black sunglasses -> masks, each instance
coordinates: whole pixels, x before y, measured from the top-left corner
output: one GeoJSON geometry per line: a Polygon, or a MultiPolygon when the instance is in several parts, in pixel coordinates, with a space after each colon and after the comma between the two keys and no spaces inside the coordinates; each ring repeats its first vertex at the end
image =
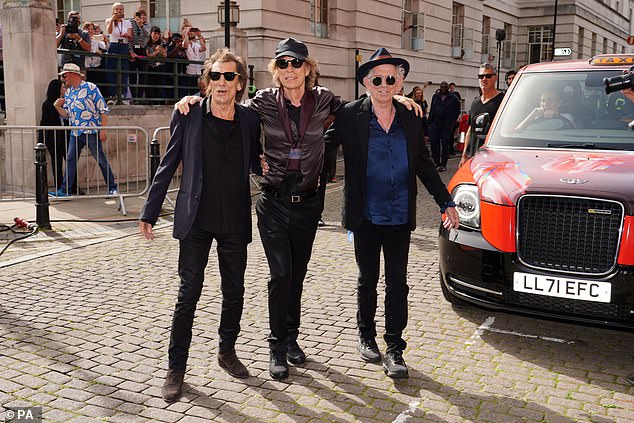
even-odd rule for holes
{"type": "Polygon", "coordinates": [[[276,59],[276,63],[277,67],[281,69],[285,69],[287,68],[289,63],[291,64],[293,68],[297,69],[301,68],[304,62],[304,61],[299,59],[293,58],[295,59],[276,59]]]}
{"type": "Polygon", "coordinates": [[[381,85],[384,79],[387,85],[394,85],[396,82],[396,77],[392,75],[390,75],[385,77],[379,76],[375,76],[371,81],[373,85],[377,87],[381,85]]]}
{"type": "Polygon", "coordinates": [[[213,81],[217,81],[219,80],[221,75],[223,75],[225,80],[228,81],[233,81],[236,77],[240,75],[239,73],[235,72],[219,72],[213,71],[209,73],[210,79],[213,81]]]}
{"type": "Polygon", "coordinates": [[[480,80],[484,78],[489,79],[490,79],[496,74],[478,74],[477,76],[480,80]]]}

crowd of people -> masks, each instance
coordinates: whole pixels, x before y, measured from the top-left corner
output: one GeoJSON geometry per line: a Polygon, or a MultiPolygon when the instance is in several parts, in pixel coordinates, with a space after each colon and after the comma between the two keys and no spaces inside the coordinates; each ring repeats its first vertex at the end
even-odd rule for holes
{"type": "Polygon", "coordinates": [[[198,91],[198,79],[202,73],[202,64],[175,62],[169,59],[179,59],[185,61],[204,61],[206,57],[206,44],[200,30],[192,25],[188,19],[184,19],[179,33],[172,33],[150,23],[145,8],[139,7],[132,18],[126,17],[124,5],[120,3],[113,3],[111,16],[106,19],[103,26],[98,23],[88,21],[82,23],[80,13],[76,11],[69,12],[67,23],[57,23],[56,36],[57,47],[63,51],[59,54],[59,68],[68,63],[73,63],[85,72],[85,79],[97,85],[105,95],[109,104],[114,104],[117,99],[123,99],[126,103],[145,104],[162,104],[198,91]]]}

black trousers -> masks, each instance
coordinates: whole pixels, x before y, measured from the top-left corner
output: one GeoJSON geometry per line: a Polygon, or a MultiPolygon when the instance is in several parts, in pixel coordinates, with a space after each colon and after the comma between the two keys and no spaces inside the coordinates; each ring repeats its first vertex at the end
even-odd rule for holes
{"type": "Polygon", "coordinates": [[[432,158],[436,166],[446,166],[448,161],[450,148],[450,143],[453,143],[453,132],[451,127],[441,127],[432,125],[430,129],[430,143],[432,151],[432,158]]]}
{"type": "Polygon", "coordinates": [[[168,355],[169,355],[169,368],[182,370],[186,367],[192,336],[193,321],[197,303],[200,297],[203,285],[205,268],[207,264],[212,241],[216,240],[221,280],[222,306],[219,330],[219,352],[232,351],[239,333],[244,297],[244,277],[247,255],[247,245],[243,233],[216,234],[202,230],[194,226],[186,238],[180,241],[179,264],[180,287],[173,317],[168,355]]]}
{"type": "Polygon", "coordinates": [[[411,232],[409,224],[399,225],[376,225],[365,219],[360,229],[354,233],[355,256],[359,270],[357,289],[358,312],[357,317],[359,336],[366,338],[374,338],[376,334],[375,318],[377,305],[377,287],[380,271],[380,253],[383,248],[385,267],[385,333],[384,337],[388,351],[403,351],[406,347],[406,343],[402,338],[402,333],[407,324],[408,316],[408,305],[407,298],[409,290],[406,279],[411,232]]]}
{"type": "Polygon", "coordinates": [[[270,269],[270,280],[268,286],[268,295],[270,333],[268,337],[269,344],[272,351],[286,352],[288,343],[295,342],[299,332],[303,283],[311,255],[320,212],[320,200],[317,194],[296,203],[292,203],[286,199],[276,198],[270,194],[263,192],[256,206],[259,232],[270,269]]]}

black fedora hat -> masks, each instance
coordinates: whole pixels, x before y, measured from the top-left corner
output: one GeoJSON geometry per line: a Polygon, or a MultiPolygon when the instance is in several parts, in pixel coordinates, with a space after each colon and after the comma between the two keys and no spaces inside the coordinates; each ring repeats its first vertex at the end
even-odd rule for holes
{"type": "Polygon", "coordinates": [[[372,55],[369,60],[358,68],[356,76],[358,82],[363,84],[363,79],[371,69],[377,66],[385,64],[391,64],[396,66],[401,65],[405,72],[405,76],[407,76],[410,67],[409,62],[401,58],[393,57],[386,48],[378,48],[372,55]]]}

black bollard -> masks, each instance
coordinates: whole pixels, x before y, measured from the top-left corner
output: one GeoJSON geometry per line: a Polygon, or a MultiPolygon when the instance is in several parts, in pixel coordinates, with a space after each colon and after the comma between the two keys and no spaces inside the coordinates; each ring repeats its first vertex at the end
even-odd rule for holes
{"type": "Polygon", "coordinates": [[[44,229],[51,229],[50,220],[49,209],[48,192],[46,152],[46,146],[42,143],[37,143],[35,147],[35,152],[36,188],[36,222],[39,228],[44,229]]]}
{"type": "Polygon", "coordinates": [[[150,144],[150,178],[149,185],[152,182],[159,166],[161,157],[160,156],[160,145],[157,139],[153,138],[150,144]]]}

